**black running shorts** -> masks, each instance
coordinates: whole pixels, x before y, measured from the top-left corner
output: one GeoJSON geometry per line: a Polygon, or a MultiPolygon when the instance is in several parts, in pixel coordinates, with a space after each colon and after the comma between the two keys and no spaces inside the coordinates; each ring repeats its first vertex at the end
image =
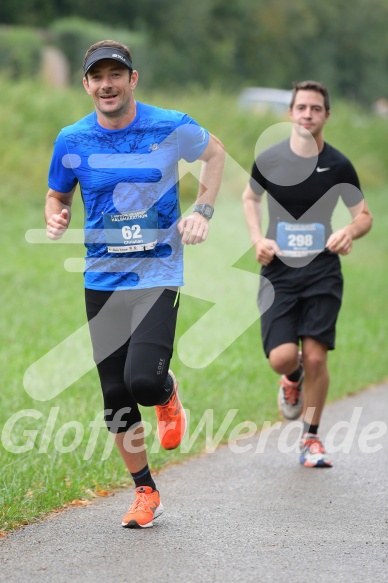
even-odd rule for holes
{"type": "Polygon", "coordinates": [[[285,265],[277,256],[268,266],[262,267],[258,301],[258,305],[261,316],[261,327],[263,347],[267,357],[272,349],[286,343],[294,343],[298,345],[300,340],[306,337],[310,337],[327,346],[328,350],[333,350],[335,345],[335,335],[336,323],[342,300],[343,288],[343,280],[339,256],[332,253],[322,253],[307,265],[298,268],[285,265]],[[273,297],[273,304],[268,307],[273,297]]]}

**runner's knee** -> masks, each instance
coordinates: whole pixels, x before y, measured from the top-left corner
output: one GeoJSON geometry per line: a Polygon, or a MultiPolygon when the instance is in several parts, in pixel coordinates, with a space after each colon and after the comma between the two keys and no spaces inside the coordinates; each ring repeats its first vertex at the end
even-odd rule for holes
{"type": "Polygon", "coordinates": [[[312,351],[305,354],[303,360],[306,373],[314,376],[318,376],[327,370],[327,353],[320,351],[312,351]]]}
{"type": "Polygon", "coordinates": [[[165,400],[165,391],[166,379],[164,375],[154,375],[140,374],[131,378],[130,386],[129,389],[134,400],[141,406],[148,407],[158,405],[165,400]]]}
{"type": "Polygon", "coordinates": [[[281,374],[289,374],[295,371],[298,367],[298,348],[295,344],[295,348],[291,343],[286,347],[286,345],[278,347],[272,350],[269,354],[269,362],[271,367],[276,373],[281,374]]]}

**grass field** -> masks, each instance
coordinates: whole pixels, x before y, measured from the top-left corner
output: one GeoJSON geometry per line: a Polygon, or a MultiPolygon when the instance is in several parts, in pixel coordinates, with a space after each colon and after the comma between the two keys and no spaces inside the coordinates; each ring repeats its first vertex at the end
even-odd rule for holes
{"type": "MultiPolygon", "coordinates": [[[[8,142],[1,146],[5,171],[0,190],[2,225],[0,232],[3,311],[0,330],[2,384],[0,418],[1,437],[0,512],[0,531],[9,530],[73,501],[85,500],[131,483],[101,421],[102,399],[95,369],[88,371],[64,391],[51,399],[50,374],[45,379],[45,400],[35,399],[26,389],[24,378],[26,370],[85,324],[82,274],[68,272],[63,265],[69,257],[83,258],[83,246],[26,242],[26,231],[44,228],[43,209],[47,170],[52,142],[59,128],[90,111],[90,104],[80,92],[71,91],[50,96],[27,85],[20,88],[7,88],[0,98],[5,100],[1,115],[8,142]]],[[[156,470],[216,445],[217,440],[226,441],[234,428],[247,420],[260,429],[265,421],[279,420],[276,404],[277,377],[269,368],[262,354],[255,300],[258,277],[242,216],[240,196],[253,155],[254,144],[261,130],[275,121],[258,119],[256,129],[250,117],[232,110],[233,98],[209,94],[201,105],[199,95],[176,97],[152,96],[156,102],[189,112],[223,140],[227,148],[229,161],[210,236],[205,245],[186,251],[188,282],[183,292],[172,368],[179,378],[182,399],[190,414],[189,434],[178,451],[166,452],[156,447],[154,410],[143,411],[146,427],[151,429],[147,442],[152,467],[156,470]],[[236,243],[231,247],[224,237],[225,224],[236,233],[236,243]],[[204,314],[210,319],[207,328],[196,327],[204,314]],[[200,272],[202,285],[198,288],[193,274],[200,272]],[[223,303],[220,311],[212,310],[219,299],[223,303]]],[[[341,112],[341,119],[331,130],[337,146],[354,158],[359,167],[369,205],[375,217],[374,229],[365,239],[355,242],[352,254],[343,260],[345,279],[345,298],[338,325],[337,350],[330,355],[331,383],[330,400],[339,398],[387,378],[387,369],[384,357],[388,347],[386,331],[387,311],[386,303],[388,243],[386,232],[384,174],[387,164],[382,132],[374,120],[355,112],[341,112]],[[361,137],[355,138],[361,123],[361,137]],[[353,114],[358,124],[350,124],[353,114]]],[[[66,376],[83,357],[68,340],[66,350],[56,358],[56,374],[66,376]]],[[[188,176],[182,180],[184,200],[195,190],[195,178],[188,176]]],[[[73,229],[82,227],[82,209],[78,198],[74,210],[73,229]]]]}

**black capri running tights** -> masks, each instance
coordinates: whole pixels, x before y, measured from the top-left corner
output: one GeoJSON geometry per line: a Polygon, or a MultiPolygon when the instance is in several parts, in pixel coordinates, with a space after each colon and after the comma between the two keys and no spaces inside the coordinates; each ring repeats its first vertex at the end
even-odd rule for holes
{"type": "Polygon", "coordinates": [[[86,309],[93,348],[93,354],[99,374],[104,401],[105,420],[108,428],[112,433],[124,432],[141,420],[138,404],[147,407],[165,403],[171,394],[173,387],[168,373],[169,365],[173,352],[177,313],[179,305],[179,288],[152,288],[143,290],[121,290],[109,292],[86,289],[85,294],[86,309]]]}

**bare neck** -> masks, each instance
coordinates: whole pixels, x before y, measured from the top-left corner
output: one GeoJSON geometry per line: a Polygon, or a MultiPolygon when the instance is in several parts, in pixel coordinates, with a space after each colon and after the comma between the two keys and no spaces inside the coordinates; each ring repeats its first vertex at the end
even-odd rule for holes
{"type": "Polygon", "coordinates": [[[299,156],[308,158],[315,156],[323,150],[324,144],[323,134],[321,132],[315,136],[309,134],[305,136],[301,136],[295,129],[292,132],[290,140],[290,147],[293,152],[299,156]]]}
{"type": "Polygon", "coordinates": [[[137,112],[136,101],[132,99],[130,106],[128,110],[123,112],[118,112],[111,115],[102,112],[96,109],[97,119],[100,126],[106,129],[117,130],[122,129],[130,125],[134,121],[137,112]]]}

